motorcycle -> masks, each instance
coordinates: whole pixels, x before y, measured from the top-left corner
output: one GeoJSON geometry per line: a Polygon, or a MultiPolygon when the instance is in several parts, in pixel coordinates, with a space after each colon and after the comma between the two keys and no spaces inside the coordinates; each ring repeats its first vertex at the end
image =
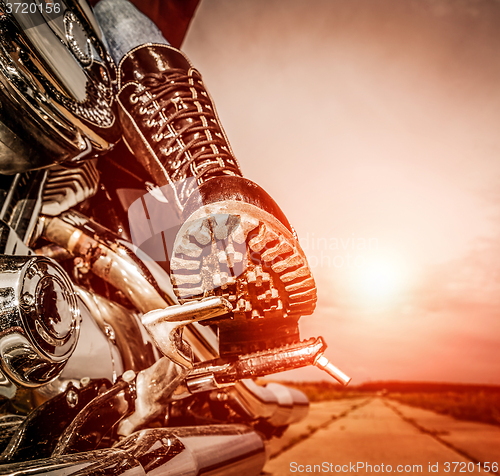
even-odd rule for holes
{"type": "Polygon", "coordinates": [[[135,166],[122,142],[114,105],[116,70],[87,0],[0,2],[0,262],[0,474],[127,474],[259,474],[266,460],[266,440],[282,435],[287,427],[307,415],[309,401],[300,391],[275,383],[257,384],[258,377],[314,364],[345,385],[350,379],[324,357],[326,345],[321,337],[301,341],[295,328],[284,323],[279,343],[263,331],[246,350],[221,337],[221,329],[234,307],[222,288],[203,299],[178,303],[168,273],[168,257],[161,238],[177,229],[168,223],[159,231],[150,224],[153,212],[169,217],[164,195],[135,166]]]}

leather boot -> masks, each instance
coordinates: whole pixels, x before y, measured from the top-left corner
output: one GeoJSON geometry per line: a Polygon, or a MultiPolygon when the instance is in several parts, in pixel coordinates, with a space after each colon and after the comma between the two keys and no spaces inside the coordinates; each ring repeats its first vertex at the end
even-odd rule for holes
{"type": "Polygon", "coordinates": [[[170,273],[175,292],[180,302],[215,295],[225,296],[233,306],[233,312],[218,321],[221,355],[250,352],[279,346],[299,340],[297,318],[313,313],[316,302],[316,287],[304,253],[290,224],[274,200],[258,185],[244,178],[221,125],[213,101],[205,88],[200,74],[180,50],[164,45],[143,45],[128,53],[119,65],[119,86],[118,103],[125,141],[175,209],[181,224],[173,245],[170,260],[170,273]]]}

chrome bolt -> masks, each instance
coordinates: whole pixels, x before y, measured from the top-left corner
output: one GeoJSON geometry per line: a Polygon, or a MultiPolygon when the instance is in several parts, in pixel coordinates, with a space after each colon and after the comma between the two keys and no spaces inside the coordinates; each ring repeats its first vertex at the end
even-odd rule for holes
{"type": "Polygon", "coordinates": [[[66,396],[66,399],[69,407],[74,408],[78,403],[78,394],[73,390],[69,390],[66,396]]]}
{"type": "Polygon", "coordinates": [[[115,341],[116,336],[114,330],[109,324],[105,323],[104,326],[105,333],[109,340],[110,339],[111,341],[115,341]]]}
{"type": "Polygon", "coordinates": [[[26,276],[28,279],[32,279],[37,273],[37,271],[34,266],[31,266],[26,272],[26,276]]]}
{"type": "Polygon", "coordinates": [[[89,268],[85,262],[81,257],[76,257],[73,262],[75,267],[80,273],[85,274],[89,272],[89,268]]]}
{"type": "Polygon", "coordinates": [[[29,306],[30,306],[34,303],[35,299],[33,295],[28,292],[25,292],[22,296],[22,298],[21,298],[24,305],[29,306]]]}
{"type": "Polygon", "coordinates": [[[135,379],[136,375],[135,371],[131,370],[128,370],[123,373],[122,378],[125,382],[129,383],[133,381],[135,379]]]}
{"type": "Polygon", "coordinates": [[[217,400],[223,402],[227,401],[229,400],[229,396],[228,394],[224,392],[225,393],[218,393],[216,397],[217,400]]]}

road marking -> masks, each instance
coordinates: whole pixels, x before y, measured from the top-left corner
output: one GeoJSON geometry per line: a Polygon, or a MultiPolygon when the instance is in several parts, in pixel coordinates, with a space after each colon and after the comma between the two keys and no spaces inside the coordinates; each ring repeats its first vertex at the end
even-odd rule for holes
{"type": "MultiPolygon", "coordinates": [[[[400,410],[390,403],[384,397],[383,403],[395,413],[404,421],[409,424],[413,426],[422,433],[427,435],[436,440],[436,441],[450,449],[459,455],[468,459],[476,464],[484,465],[484,462],[479,460],[466,452],[441,438],[436,431],[429,430],[417,423],[413,418],[409,418],[402,414],[400,410]]],[[[490,471],[489,474],[494,474],[499,475],[499,472],[490,471]]]]}
{"type": "MultiPolygon", "coordinates": [[[[283,446],[276,445],[275,457],[269,460],[264,469],[264,474],[276,476],[288,476],[292,473],[311,472],[353,472],[350,467],[355,466],[354,472],[365,474],[376,472],[410,472],[424,474],[447,475],[447,466],[451,465],[451,473],[455,464],[475,465],[470,459],[464,457],[423,432],[402,418],[394,411],[382,402],[382,398],[371,398],[364,401],[358,400],[355,405],[350,403],[333,405],[334,418],[328,412],[328,404],[312,405],[312,412],[301,424],[300,431],[293,424],[284,436],[283,446]],[[315,422],[313,430],[305,431],[310,426],[310,422],[315,422]]],[[[471,472],[479,471],[476,465],[471,472]]]]}
{"type": "Polygon", "coordinates": [[[305,441],[313,435],[319,430],[328,428],[331,424],[340,419],[344,418],[349,415],[352,411],[356,410],[366,405],[371,402],[374,398],[369,398],[361,402],[356,403],[338,415],[334,415],[329,419],[325,422],[315,427],[309,428],[309,432],[301,434],[299,438],[293,440],[288,444],[283,447],[278,451],[270,456],[270,460],[275,458],[288,451],[296,445],[305,441]]]}

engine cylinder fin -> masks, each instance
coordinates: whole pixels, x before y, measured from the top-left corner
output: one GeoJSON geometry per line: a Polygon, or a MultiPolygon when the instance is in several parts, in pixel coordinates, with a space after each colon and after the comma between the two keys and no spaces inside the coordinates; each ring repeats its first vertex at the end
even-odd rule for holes
{"type": "Polygon", "coordinates": [[[99,175],[96,165],[96,160],[90,160],[77,167],[68,168],[60,165],[50,168],[43,195],[42,214],[50,216],[56,216],[93,196],[98,191],[99,175]]]}

